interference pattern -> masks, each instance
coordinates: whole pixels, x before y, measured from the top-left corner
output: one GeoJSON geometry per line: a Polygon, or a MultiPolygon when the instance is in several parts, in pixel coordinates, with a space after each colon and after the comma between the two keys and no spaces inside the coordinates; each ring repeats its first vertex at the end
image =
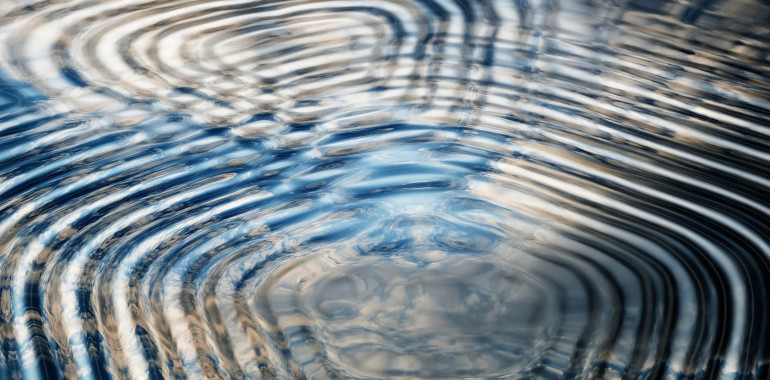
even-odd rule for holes
{"type": "Polygon", "coordinates": [[[36,2],[3,0],[0,11],[0,379],[351,378],[769,378],[770,185],[770,4],[761,1],[425,0],[318,1],[302,0],[51,0],[36,2]]]}

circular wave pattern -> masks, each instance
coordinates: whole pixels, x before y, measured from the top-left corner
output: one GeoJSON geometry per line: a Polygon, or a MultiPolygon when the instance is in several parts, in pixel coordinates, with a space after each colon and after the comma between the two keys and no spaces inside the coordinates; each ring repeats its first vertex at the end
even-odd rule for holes
{"type": "Polygon", "coordinates": [[[0,5],[0,254],[0,378],[226,378],[231,379],[316,378],[684,378],[769,378],[770,195],[770,5],[760,1],[421,0],[327,1],[291,0],[50,0],[31,3],[9,0],[0,5]]]}

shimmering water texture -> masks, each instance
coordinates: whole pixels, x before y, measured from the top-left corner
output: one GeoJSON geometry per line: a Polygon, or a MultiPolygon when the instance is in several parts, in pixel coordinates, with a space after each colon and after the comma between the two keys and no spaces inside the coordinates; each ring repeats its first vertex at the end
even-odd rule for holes
{"type": "Polygon", "coordinates": [[[770,6],[767,0],[369,0],[365,1],[287,0],[0,0],[0,379],[453,379],[768,379],[770,366],[770,6]]]}

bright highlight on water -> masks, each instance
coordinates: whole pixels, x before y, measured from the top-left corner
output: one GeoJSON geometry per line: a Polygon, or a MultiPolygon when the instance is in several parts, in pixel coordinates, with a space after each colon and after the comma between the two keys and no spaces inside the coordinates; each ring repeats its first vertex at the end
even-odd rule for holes
{"type": "Polygon", "coordinates": [[[1,0],[0,5],[0,379],[769,379],[770,371],[770,2],[759,0],[1,0]]]}

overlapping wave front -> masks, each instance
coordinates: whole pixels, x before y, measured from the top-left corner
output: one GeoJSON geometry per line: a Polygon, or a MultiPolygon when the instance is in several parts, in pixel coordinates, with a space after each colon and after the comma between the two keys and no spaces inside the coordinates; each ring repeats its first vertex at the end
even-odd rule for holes
{"type": "Polygon", "coordinates": [[[769,376],[770,208],[770,4],[765,1],[553,0],[152,0],[2,0],[0,15],[0,379],[192,379],[477,378],[598,379],[602,378],[763,379],[769,376]]]}

